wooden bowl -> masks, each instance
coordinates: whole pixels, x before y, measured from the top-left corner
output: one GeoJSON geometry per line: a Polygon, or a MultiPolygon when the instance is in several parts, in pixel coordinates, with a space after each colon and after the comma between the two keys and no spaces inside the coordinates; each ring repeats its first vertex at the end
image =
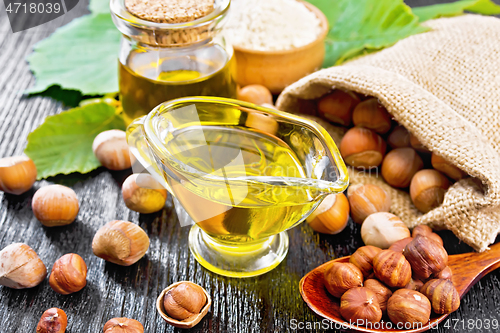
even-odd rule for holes
{"type": "Polygon", "coordinates": [[[320,68],[323,62],[325,54],[324,40],[328,32],[328,22],[325,16],[319,9],[307,2],[300,1],[312,12],[320,19],[322,31],[315,41],[301,47],[280,51],[263,51],[247,49],[237,46],[233,46],[235,53],[237,69],[237,82],[241,87],[251,84],[260,84],[265,86],[274,94],[278,94],[287,86],[320,68]]]}
{"type": "Polygon", "coordinates": [[[163,290],[157,299],[156,306],[157,310],[162,318],[168,323],[173,326],[180,328],[186,329],[191,328],[198,324],[208,312],[211,305],[211,298],[207,291],[202,287],[207,299],[205,306],[201,309],[200,313],[192,316],[181,321],[173,318],[169,317],[165,310],[163,303],[164,298],[168,291],[174,288],[178,285],[182,283],[189,283],[194,284],[193,282],[187,281],[181,281],[173,284],[163,290]]]}

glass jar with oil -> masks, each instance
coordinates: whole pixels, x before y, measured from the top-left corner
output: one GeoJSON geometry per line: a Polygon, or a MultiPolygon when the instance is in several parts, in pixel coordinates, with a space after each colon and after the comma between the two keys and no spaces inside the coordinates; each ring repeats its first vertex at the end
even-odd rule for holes
{"type": "Polygon", "coordinates": [[[236,98],[236,85],[235,76],[236,70],[232,47],[226,41],[220,32],[230,5],[230,0],[215,0],[213,11],[207,15],[192,21],[177,23],[161,23],[145,20],[134,15],[127,10],[124,0],[111,0],[111,10],[114,23],[123,35],[119,59],[119,86],[125,121],[128,124],[138,117],[145,115],[162,102],[181,97],[192,96],[212,96],[236,98]]]}

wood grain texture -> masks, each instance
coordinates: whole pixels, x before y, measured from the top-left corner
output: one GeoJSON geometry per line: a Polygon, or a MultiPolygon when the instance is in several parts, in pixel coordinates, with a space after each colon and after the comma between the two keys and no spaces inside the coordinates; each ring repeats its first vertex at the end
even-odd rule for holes
{"type": "MultiPolygon", "coordinates": [[[[26,242],[36,251],[50,270],[56,259],[71,252],[81,255],[88,265],[88,285],[80,292],[67,296],[57,294],[51,290],[47,279],[39,286],[29,290],[14,290],[0,286],[0,333],[33,332],[42,313],[48,308],[57,307],[64,309],[68,316],[68,333],[86,332],[91,333],[101,332],[105,322],[114,317],[129,317],[143,322],[146,332],[233,332],[237,333],[318,331],[322,330],[294,330],[290,324],[291,320],[314,322],[319,320],[302,300],[298,289],[299,281],[307,272],[331,259],[351,254],[362,244],[359,227],[351,222],[340,235],[328,236],[316,234],[305,223],[289,231],[290,251],[284,262],[271,272],[260,277],[240,280],[216,276],[201,267],[190,254],[187,244],[188,228],[180,228],[170,199],[162,212],[142,216],[127,209],[121,197],[120,186],[129,172],[110,172],[100,169],[86,175],[73,175],[57,177],[36,183],[34,189],[18,197],[0,192],[0,249],[14,242],[26,242]],[[138,223],[149,235],[151,244],[146,256],[132,267],[122,267],[105,262],[92,254],[91,243],[94,233],[104,224],[116,218],[138,223]],[[189,280],[204,286],[212,297],[213,303],[211,310],[198,326],[188,331],[176,329],[166,324],[157,313],[155,307],[156,298],[165,287],[179,280],[189,280]],[[72,187],[78,195],[81,207],[77,220],[69,226],[57,228],[44,228],[33,216],[30,206],[34,191],[50,182],[64,184],[72,187]]],[[[21,93],[35,81],[24,59],[30,52],[35,43],[48,36],[58,27],[87,12],[85,0],[64,16],[35,28],[14,34],[10,30],[5,12],[0,4],[0,120],[0,157],[19,155],[25,150],[27,134],[42,123],[45,117],[63,111],[61,103],[45,97],[26,98],[21,93]]],[[[491,273],[475,285],[463,299],[460,309],[451,315],[450,319],[470,320],[500,319],[500,270],[491,273]]],[[[469,252],[471,248],[461,243],[449,232],[440,232],[450,254],[469,252]]],[[[435,332],[488,332],[494,330],[440,329],[435,332]]],[[[435,2],[430,0],[415,0],[406,2],[411,5],[421,5],[435,2]]]]}

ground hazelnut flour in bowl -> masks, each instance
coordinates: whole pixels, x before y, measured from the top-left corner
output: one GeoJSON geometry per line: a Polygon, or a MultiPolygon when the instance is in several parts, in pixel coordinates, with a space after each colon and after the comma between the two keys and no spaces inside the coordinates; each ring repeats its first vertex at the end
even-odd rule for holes
{"type": "Polygon", "coordinates": [[[253,50],[264,51],[278,51],[296,48],[312,43],[321,34],[321,22],[316,15],[309,10],[304,4],[299,1],[293,0],[233,0],[231,6],[231,10],[228,21],[225,28],[225,34],[232,44],[239,47],[253,50]]]}

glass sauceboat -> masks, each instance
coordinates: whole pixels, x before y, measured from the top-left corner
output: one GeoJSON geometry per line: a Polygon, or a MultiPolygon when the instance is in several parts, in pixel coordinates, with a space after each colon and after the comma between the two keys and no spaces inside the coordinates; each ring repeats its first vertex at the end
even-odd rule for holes
{"type": "Polygon", "coordinates": [[[344,191],[348,184],[348,175],[346,167],[334,142],[326,130],[314,122],[295,115],[231,99],[211,97],[188,97],[174,100],[160,104],[147,115],[134,121],[127,129],[127,139],[132,153],[140,164],[145,169],[173,195],[175,207],[181,226],[192,225],[189,237],[190,250],[200,264],[211,271],[221,275],[236,277],[248,277],[262,274],[274,268],[285,258],[289,246],[287,230],[302,222],[321,202],[327,195],[344,191]]]}

